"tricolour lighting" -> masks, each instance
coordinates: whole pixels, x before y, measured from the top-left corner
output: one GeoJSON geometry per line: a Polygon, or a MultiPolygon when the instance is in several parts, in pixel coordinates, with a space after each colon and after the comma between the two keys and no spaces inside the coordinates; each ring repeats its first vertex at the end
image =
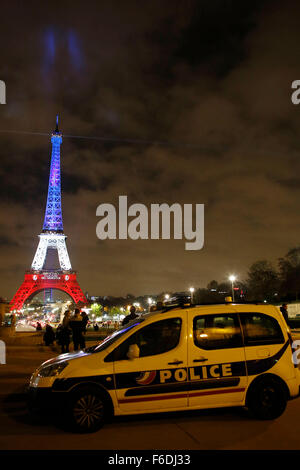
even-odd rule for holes
{"type": "Polygon", "coordinates": [[[47,202],[44,223],[43,228],[43,232],[48,231],[56,231],[63,232],[63,225],[61,203],[61,187],[60,164],[60,146],[62,142],[61,134],[54,133],[51,138],[52,147],[50,171],[47,202]]]}

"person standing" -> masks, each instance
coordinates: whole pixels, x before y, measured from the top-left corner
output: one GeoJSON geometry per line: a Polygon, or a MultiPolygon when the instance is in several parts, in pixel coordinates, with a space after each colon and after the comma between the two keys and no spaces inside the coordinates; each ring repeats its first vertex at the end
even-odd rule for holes
{"type": "Polygon", "coordinates": [[[287,304],[285,303],[284,302],[280,308],[280,310],[287,324],[288,325],[289,325],[288,308],[287,304]]]}
{"type": "Polygon", "coordinates": [[[126,316],[125,317],[122,322],[122,326],[126,325],[129,322],[139,317],[138,316],[135,312],[136,312],[136,310],[135,306],[131,306],[130,310],[130,314],[126,316]]]}
{"type": "Polygon", "coordinates": [[[53,345],[55,338],[55,334],[52,327],[51,326],[47,324],[46,327],[45,334],[44,332],[43,339],[44,341],[46,346],[48,346],[53,345]]]}
{"type": "Polygon", "coordinates": [[[74,351],[78,351],[79,347],[84,350],[85,346],[85,342],[83,334],[83,328],[82,317],[78,308],[76,308],[74,312],[74,316],[71,319],[69,324],[72,331],[73,337],[74,351]]]}
{"type": "Polygon", "coordinates": [[[13,336],[15,335],[16,321],[16,315],[14,314],[12,314],[11,319],[10,331],[10,335],[13,336]]]}
{"type": "Polygon", "coordinates": [[[83,334],[85,334],[87,330],[87,326],[89,319],[87,314],[84,310],[81,314],[82,318],[83,330],[83,334]]]}
{"type": "Polygon", "coordinates": [[[61,351],[62,353],[69,352],[70,337],[71,331],[69,327],[70,319],[70,311],[68,310],[64,313],[64,317],[62,323],[61,329],[59,335],[59,343],[61,347],[61,351]]]}

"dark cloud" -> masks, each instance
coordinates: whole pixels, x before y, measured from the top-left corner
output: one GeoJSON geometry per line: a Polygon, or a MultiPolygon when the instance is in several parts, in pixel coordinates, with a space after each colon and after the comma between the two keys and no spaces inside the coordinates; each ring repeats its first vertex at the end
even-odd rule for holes
{"type": "Polygon", "coordinates": [[[9,235],[1,235],[0,233],[0,247],[16,246],[19,244],[15,241],[13,241],[9,235]]]}
{"type": "Polygon", "coordinates": [[[195,7],[190,23],[184,29],[178,42],[176,53],[177,57],[194,67],[202,66],[205,72],[221,78],[228,74],[231,69],[236,67],[241,61],[247,58],[247,52],[244,46],[244,38],[257,26],[257,16],[259,11],[267,3],[257,0],[250,2],[239,2],[229,1],[198,2],[195,7]]]}

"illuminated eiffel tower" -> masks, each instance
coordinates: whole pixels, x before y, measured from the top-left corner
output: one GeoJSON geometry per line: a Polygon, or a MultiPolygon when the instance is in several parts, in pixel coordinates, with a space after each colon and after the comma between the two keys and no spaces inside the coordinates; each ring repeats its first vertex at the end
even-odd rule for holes
{"type": "Polygon", "coordinates": [[[61,203],[61,181],[60,158],[60,147],[62,143],[62,135],[58,128],[58,115],[56,121],[56,128],[51,137],[52,150],[47,202],[42,233],[39,236],[39,242],[31,267],[31,271],[26,271],[24,280],[14,296],[10,303],[10,310],[20,310],[25,302],[29,300],[40,291],[52,289],[57,289],[69,294],[75,303],[87,303],[87,300],[80,287],[76,279],[76,273],[72,269],[66,245],[66,236],[63,231],[63,225],[61,203]]]}

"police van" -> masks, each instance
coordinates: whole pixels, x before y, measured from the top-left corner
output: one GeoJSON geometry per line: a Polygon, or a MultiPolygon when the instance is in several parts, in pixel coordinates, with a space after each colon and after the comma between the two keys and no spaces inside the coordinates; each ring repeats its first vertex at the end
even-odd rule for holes
{"type": "Polygon", "coordinates": [[[231,304],[165,308],[159,311],[143,315],[117,330],[97,345],[83,351],[63,354],[45,362],[35,371],[30,380],[29,395],[32,410],[51,406],[62,411],[66,420],[76,432],[93,432],[101,427],[108,415],[123,415],[223,407],[246,407],[252,416],[259,419],[275,419],[284,412],[288,400],[299,395],[300,373],[293,361],[292,341],[289,329],[280,311],[275,306],[254,304],[231,304]]]}

